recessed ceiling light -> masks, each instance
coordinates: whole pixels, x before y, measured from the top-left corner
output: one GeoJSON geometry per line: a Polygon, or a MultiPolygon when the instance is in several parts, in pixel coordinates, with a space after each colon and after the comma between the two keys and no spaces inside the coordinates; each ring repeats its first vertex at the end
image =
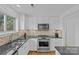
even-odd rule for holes
{"type": "Polygon", "coordinates": [[[18,7],[22,7],[20,5],[16,5],[18,7]]]}

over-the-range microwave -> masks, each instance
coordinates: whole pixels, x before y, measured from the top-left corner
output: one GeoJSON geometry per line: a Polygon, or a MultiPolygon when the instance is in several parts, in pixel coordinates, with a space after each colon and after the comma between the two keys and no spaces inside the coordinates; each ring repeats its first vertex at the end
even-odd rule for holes
{"type": "Polygon", "coordinates": [[[38,24],[38,30],[49,30],[49,24],[38,24]]]}

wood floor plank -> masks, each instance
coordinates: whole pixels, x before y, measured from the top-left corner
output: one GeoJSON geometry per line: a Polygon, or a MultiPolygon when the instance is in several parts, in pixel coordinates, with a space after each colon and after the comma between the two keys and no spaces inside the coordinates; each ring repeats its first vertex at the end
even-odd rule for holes
{"type": "Polygon", "coordinates": [[[29,51],[28,55],[55,55],[55,51],[50,51],[46,52],[34,51],[29,51]]]}

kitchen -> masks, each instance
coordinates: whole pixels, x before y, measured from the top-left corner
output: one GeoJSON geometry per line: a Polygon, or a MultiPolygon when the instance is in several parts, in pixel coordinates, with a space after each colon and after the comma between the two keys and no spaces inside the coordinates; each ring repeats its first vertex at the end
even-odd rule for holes
{"type": "Polygon", "coordinates": [[[77,4],[2,4],[4,5],[0,5],[0,14],[1,12],[0,17],[0,19],[4,21],[3,22],[2,26],[0,26],[0,27],[4,29],[0,29],[0,55],[79,55],[79,49],[78,36],[79,32],[78,34],[78,27],[79,23],[78,25],[79,20],[78,22],[79,16],[78,18],[79,12],[79,5],[77,4]],[[9,29],[9,25],[11,25],[10,20],[14,20],[12,22],[13,24],[9,29]],[[8,23],[6,22],[9,21],[8,23]],[[3,14],[3,18],[2,16],[3,14]],[[13,26],[13,29],[12,27],[13,26]]]}

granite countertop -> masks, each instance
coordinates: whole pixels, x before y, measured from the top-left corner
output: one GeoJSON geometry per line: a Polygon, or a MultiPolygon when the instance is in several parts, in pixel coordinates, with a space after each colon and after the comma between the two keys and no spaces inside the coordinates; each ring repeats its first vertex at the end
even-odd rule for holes
{"type": "MultiPolygon", "coordinates": [[[[32,37],[32,36],[29,37],[27,36],[25,40],[24,37],[21,36],[21,37],[19,37],[19,38],[11,42],[9,42],[9,43],[5,44],[4,45],[0,46],[0,55],[6,55],[9,51],[13,50],[15,52],[16,50],[19,49],[24,43],[27,42],[27,41],[29,38],[38,38],[38,36],[34,36],[32,37]]],[[[62,54],[62,52],[65,50],[62,50],[64,47],[56,47],[56,49],[62,54]],[[61,50],[62,50],[62,51],[61,50]]],[[[53,37],[54,39],[55,37],[53,37]]],[[[61,36],[60,38],[62,38],[61,36]]],[[[51,38],[51,37],[50,38],[51,38]]]]}
{"type": "MultiPolygon", "coordinates": [[[[38,34],[37,36],[26,36],[29,38],[38,38],[38,34]]],[[[51,36],[47,36],[50,38],[55,38],[57,37],[51,36]]],[[[62,37],[58,37],[58,39],[62,39],[62,37]]]]}
{"type": "Polygon", "coordinates": [[[14,49],[14,51],[15,51],[23,45],[27,40],[28,39],[26,39],[19,38],[15,40],[4,45],[0,46],[0,55],[5,55],[10,51],[14,49]]]}
{"type": "Polygon", "coordinates": [[[55,47],[60,54],[63,55],[79,55],[79,46],[59,46],[55,47]]]}

